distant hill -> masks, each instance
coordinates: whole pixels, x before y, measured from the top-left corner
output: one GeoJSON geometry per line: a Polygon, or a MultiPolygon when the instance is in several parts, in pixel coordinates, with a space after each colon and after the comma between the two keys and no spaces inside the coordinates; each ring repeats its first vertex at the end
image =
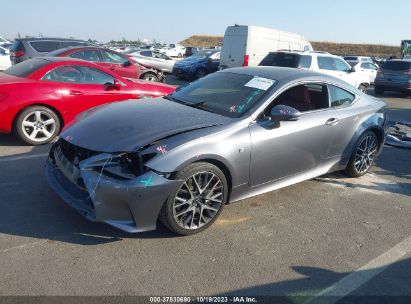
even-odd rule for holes
{"type": "MultiPolygon", "coordinates": [[[[383,45],[365,44],[336,43],[334,42],[311,42],[315,50],[328,52],[332,54],[341,55],[347,55],[351,54],[355,55],[378,56],[382,56],[386,57],[393,56],[400,56],[400,47],[383,45]]],[[[207,47],[212,46],[221,46],[222,44],[223,37],[219,36],[194,35],[180,42],[181,45],[188,46],[207,47]]]]}

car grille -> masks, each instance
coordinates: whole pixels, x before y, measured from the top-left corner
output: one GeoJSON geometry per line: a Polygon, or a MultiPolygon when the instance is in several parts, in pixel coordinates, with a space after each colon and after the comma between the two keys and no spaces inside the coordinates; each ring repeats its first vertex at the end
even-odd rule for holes
{"type": "Polygon", "coordinates": [[[98,154],[99,152],[94,151],[74,145],[64,140],[60,139],[58,146],[61,150],[65,157],[74,165],[78,167],[79,162],[86,159],[98,154]]]}

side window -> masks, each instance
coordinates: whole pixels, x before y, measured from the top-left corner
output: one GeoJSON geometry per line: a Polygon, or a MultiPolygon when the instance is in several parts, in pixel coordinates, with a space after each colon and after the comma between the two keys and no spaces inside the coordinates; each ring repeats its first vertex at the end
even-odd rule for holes
{"type": "Polygon", "coordinates": [[[336,70],[341,71],[347,72],[350,71],[351,67],[344,61],[342,59],[334,58],[334,62],[335,64],[336,70]]]}
{"type": "Polygon", "coordinates": [[[126,59],[119,55],[115,53],[108,51],[103,51],[103,62],[107,62],[119,64],[122,64],[127,61],[126,59]]]}
{"type": "Polygon", "coordinates": [[[103,85],[107,83],[114,83],[114,77],[102,71],[95,68],[84,66],[79,66],[78,68],[80,69],[83,74],[84,79],[83,83],[88,84],[99,84],[103,85]]]}
{"type": "Polygon", "coordinates": [[[0,55],[5,55],[6,54],[5,50],[4,50],[0,48],[0,55]]]}
{"type": "Polygon", "coordinates": [[[72,66],[63,66],[54,69],[50,71],[44,76],[43,76],[42,80],[57,82],[76,83],[82,83],[83,78],[81,73],[76,67],[72,66]]]}
{"type": "Polygon", "coordinates": [[[97,62],[101,61],[99,55],[99,51],[95,50],[84,50],[86,51],[81,51],[70,55],[70,57],[80,59],[87,60],[85,61],[97,62]]]}
{"type": "Polygon", "coordinates": [[[62,66],[64,67],[59,67],[47,73],[41,80],[60,82],[80,84],[99,84],[114,83],[114,78],[110,75],[97,69],[85,66],[62,66]]]}
{"type": "Polygon", "coordinates": [[[30,45],[35,51],[40,52],[50,52],[58,49],[62,47],[60,47],[60,42],[58,41],[43,41],[39,40],[41,41],[33,41],[29,42],[30,45]]]}
{"type": "Polygon", "coordinates": [[[317,57],[319,69],[326,70],[335,70],[335,67],[333,58],[329,57],[324,57],[320,56],[318,57],[317,57]]]}
{"type": "Polygon", "coordinates": [[[367,63],[361,63],[360,67],[363,69],[370,69],[369,64],[367,63]]]}
{"type": "Polygon", "coordinates": [[[309,69],[311,66],[312,59],[311,56],[303,55],[300,57],[300,61],[299,66],[301,68],[305,68],[309,69]]]}
{"type": "Polygon", "coordinates": [[[148,57],[152,57],[152,52],[150,51],[144,51],[140,53],[142,56],[148,57]]]}
{"type": "Polygon", "coordinates": [[[280,95],[268,106],[264,112],[265,116],[269,116],[272,108],[277,105],[286,105],[294,108],[302,112],[312,111],[316,110],[329,108],[328,90],[326,84],[317,83],[308,84],[300,85],[293,87],[287,90],[280,95]]]}
{"type": "Polygon", "coordinates": [[[332,85],[329,85],[331,107],[335,107],[346,106],[350,105],[355,99],[355,95],[343,89],[336,87],[332,85]]]}

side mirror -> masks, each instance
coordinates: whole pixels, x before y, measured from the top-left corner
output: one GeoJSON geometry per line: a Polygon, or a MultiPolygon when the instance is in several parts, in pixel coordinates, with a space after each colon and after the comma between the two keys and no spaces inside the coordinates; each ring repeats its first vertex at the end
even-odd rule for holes
{"type": "Polygon", "coordinates": [[[347,73],[351,73],[356,72],[356,71],[355,67],[350,67],[352,68],[348,70],[347,73]]]}
{"type": "Polygon", "coordinates": [[[300,111],[292,107],[291,107],[284,105],[276,105],[278,106],[273,107],[270,114],[272,123],[273,122],[288,121],[295,121],[299,119],[301,115],[300,111]]]}
{"type": "Polygon", "coordinates": [[[123,67],[131,66],[133,64],[129,61],[126,61],[121,64],[123,67]]]}
{"type": "Polygon", "coordinates": [[[108,91],[111,90],[120,90],[121,88],[121,83],[116,79],[115,78],[113,83],[109,82],[104,84],[104,90],[108,91]]]}

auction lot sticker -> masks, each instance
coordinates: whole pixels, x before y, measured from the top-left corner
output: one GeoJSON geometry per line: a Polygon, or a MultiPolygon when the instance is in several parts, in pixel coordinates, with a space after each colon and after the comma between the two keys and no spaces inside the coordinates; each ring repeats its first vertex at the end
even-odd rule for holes
{"type": "Polygon", "coordinates": [[[244,86],[253,88],[260,89],[265,91],[269,89],[275,82],[276,81],[271,79],[255,76],[254,76],[251,80],[244,85],[244,86]]]}

